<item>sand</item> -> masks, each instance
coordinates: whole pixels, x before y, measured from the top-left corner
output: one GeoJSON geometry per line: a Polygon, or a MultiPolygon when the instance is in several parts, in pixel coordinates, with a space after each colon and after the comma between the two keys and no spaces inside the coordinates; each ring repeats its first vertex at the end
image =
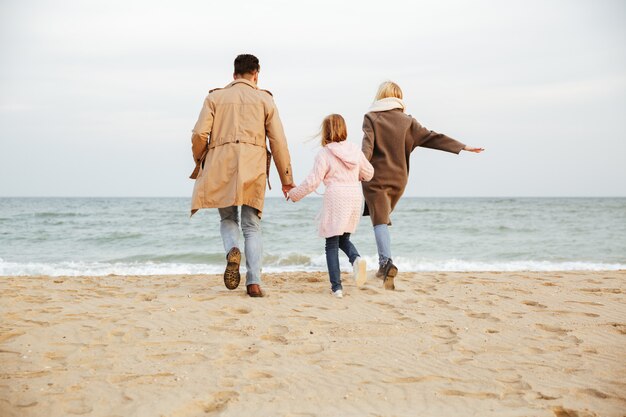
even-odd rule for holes
{"type": "Polygon", "coordinates": [[[381,281],[371,278],[363,288],[357,288],[346,273],[343,277],[346,296],[341,300],[331,297],[325,273],[284,273],[264,276],[267,298],[253,300],[245,295],[245,286],[229,292],[217,276],[1,277],[0,417],[63,416],[315,416],[626,416],[626,271],[603,272],[400,273],[396,291],[383,291],[381,281]]]}

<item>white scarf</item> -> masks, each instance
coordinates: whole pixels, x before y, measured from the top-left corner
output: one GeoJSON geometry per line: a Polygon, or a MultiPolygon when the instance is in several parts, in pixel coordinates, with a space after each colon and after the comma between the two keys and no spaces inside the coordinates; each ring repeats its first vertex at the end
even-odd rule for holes
{"type": "Polygon", "coordinates": [[[398,98],[394,97],[390,97],[375,101],[369,108],[368,112],[379,112],[386,111],[399,108],[404,112],[405,106],[402,100],[398,98]]]}

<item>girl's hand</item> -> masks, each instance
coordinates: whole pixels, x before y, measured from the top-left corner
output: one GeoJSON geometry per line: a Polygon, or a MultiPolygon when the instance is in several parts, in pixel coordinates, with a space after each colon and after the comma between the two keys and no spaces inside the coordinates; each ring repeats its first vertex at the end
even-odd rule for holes
{"type": "Polygon", "coordinates": [[[485,150],[483,149],[485,148],[480,148],[474,147],[466,146],[462,149],[469,152],[478,153],[480,153],[485,150]]]}

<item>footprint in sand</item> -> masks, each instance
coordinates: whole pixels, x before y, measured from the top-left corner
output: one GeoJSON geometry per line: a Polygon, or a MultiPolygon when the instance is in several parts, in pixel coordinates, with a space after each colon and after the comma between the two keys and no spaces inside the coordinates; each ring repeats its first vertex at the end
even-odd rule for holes
{"type": "Polygon", "coordinates": [[[150,302],[158,298],[157,294],[143,294],[136,298],[142,301],[145,301],[150,302]]]}
{"type": "Polygon", "coordinates": [[[599,303],[595,302],[579,301],[565,301],[565,303],[570,303],[587,305],[596,306],[604,306],[604,304],[599,303]]]}
{"type": "Polygon", "coordinates": [[[558,406],[553,408],[552,407],[553,414],[554,412],[555,417],[586,417],[595,416],[595,414],[588,414],[586,413],[581,415],[578,411],[573,410],[564,408],[562,406],[558,406]]]}
{"type": "Polygon", "coordinates": [[[441,394],[449,396],[455,396],[468,397],[482,399],[497,399],[501,397],[496,394],[488,392],[467,392],[455,390],[442,390],[441,394]]]}
{"type": "Polygon", "coordinates": [[[289,331],[288,327],[281,325],[273,325],[268,328],[268,333],[260,337],[263,340],[268,340],[268,341],[280,343],[285,345],[289,343],[285,336],[289,331]]]}
{"type": "Polygon", "coordinates": [[[495,380],[501,383],[506,385],[510,391],[527,391],[533,389],[530,385],[524,381],[520,375],[516,375],[514,376],[510,376],[496,377],[495,380]]]}
{"type": "Polygon", "coordinates": [[[301,354],[305,355],[318,353],[322,352],[324,350],[322,346],[318,344],[304,344],[292,349],[291,353],[292,352],[297,354],[301,354]]]}
{"type": "Polygon", "coordinates": [[[271,334],[283,335],[289,332],[289,330],[287,326],[281,325],[272,325],[268,327],[268,332],[271,334]]]}
{"type": "Polygon", "coordinates": [[[246,378],[251,379],[270,379],[275,377],[270,373],[261,371],[254,371],[246,373],[246,378]]]}
{"type": "Polygon", "coordinates": [[[465,313],[468,317],[480,319],[483,319],[495,322],[499,322],[501,321],[499,318],[492,316],[488,313],[482,312],[484,313],[480,313],[472,312],[471,311],[465,313]]]}
{"type": "Polygon", "coordinates": [[[191,415],[198,415],[202,413],[209,415],[216,415],[225,409],[229,403],[236,400],[240,395],[234,391],[221,391],[212,394],[210,399],[205,401],[197,401],[184,407],[176,412],[172,413],[172,417],[185,417],[191,415]]]}
{"type": "Polygon", "coordinates": [[[568,333],[570,330],[568,330],[561,328],[557,326],[553,326],[539,323],[540,324],[535,324],[536,327],[542,330],[553,333],[556,333],[560,335],[564,335],[568,333]]]}
{"type": "Polygon", "coordinates": [[[236,314],[243,315],[251,313],[252,310],[249,308],[242,307],[240,308],[233,308],[229,309],[229,311],[236,314]]]}
{"type": "Polygon", "coordinates": [[[18,399],[16,403],[15,404],[16,407],[21,409],[26,408],[35,407],[38,403],[38,401],[29,399],[18,399]]]}
{"type": "Polygon", "coordinates": [[[457,332],[453,330],[450,326],[446,325],[438,325],[433,328],[432,335],[435,338],[445,340],[444,344],[448,344],[457,343],[459,339],[457,336],[457,332]]]}
{"type": "Polygon", "coordinates": [[[359,291],[368,295],[377,295],[381,294],[381,292],[372,288],[366,287],[361,287],[359,290],[359,291]]]}
{"type": "Polygon", "coordinates": [[[522,303],[523,304],[534,307],[542,308],[546,308],[548,307],[535,301],[527,300],[523,300],[522,303]]]}
{"type": "Polygon", "coordinates": [[[610,326],[610,328],[619,334],[626,335],[626,324],[622,323],[612,322],[614,323],[606,323],[606,325],[610,326]]]}
{"type": "Polygon", "coordinates": [[[25,332],[21,331],[13,331],[15,332],[11,332],[5,333],[0,335],[0,343],[3,343],[11,339],[21,336],[25,334],[25,332]]]}
{"type": "Polygon", "coordinates": [[[430,298],[428,300],[438,304],[439,305],[443,307],[453,311],[460,310],[460,308],[450,304],[449,301],[444,300],[439,298],[430,298]]]}

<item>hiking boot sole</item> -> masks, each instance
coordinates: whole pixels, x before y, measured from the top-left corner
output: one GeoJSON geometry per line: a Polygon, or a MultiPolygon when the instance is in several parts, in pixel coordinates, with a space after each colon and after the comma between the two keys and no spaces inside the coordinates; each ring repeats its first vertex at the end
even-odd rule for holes
{"type": "Polygon", "coordinates": [[[241,261],[241,251],[237,248],[233,248],[228,252],[227,259],[227,265],[224,274],[224,283],[226,287],[230,290],[234,290],[239,286],[240,280],[240,274],[239,269],[241,261]]]}

